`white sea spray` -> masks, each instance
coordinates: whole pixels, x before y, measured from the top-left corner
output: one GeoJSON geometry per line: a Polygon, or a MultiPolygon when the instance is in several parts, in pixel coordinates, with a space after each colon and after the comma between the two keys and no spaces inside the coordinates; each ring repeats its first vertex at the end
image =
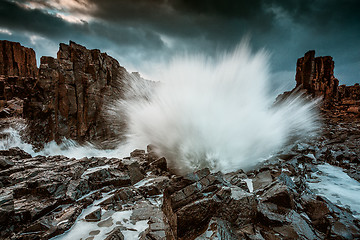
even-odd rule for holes
{"type": "Polygon", "coordinates": [[[252,167],[283,147],[291,137],[305,138],[314,134],[319,127],[317,113],[314,109],[316,102],[306,101],[302,98],[301,94],[297,94],[274,106],[274,101],[269,92],[269,58],[265,51],[251,53],[247,43],[242,43],[234,51],[221,54],[214,58],[198,55],[178,57],[171,61],[156,78],[160,83],[147,86],[132,79],[128,82],[127,96],[112,106],[112,113],[117,115],[119,119],[125,119],[128,125],[127,138],[127,144],[136,148],[143,148],[150,143],[154,145],[158,154],[167,158],[170,167],[182,174],[192,170],[207,167],[214,171],[228,172],[252,167]]]}

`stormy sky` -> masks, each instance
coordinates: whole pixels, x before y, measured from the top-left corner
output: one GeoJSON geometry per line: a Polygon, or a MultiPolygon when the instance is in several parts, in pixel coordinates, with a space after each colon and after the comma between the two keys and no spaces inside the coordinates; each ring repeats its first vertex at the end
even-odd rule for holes
{"type": "Polygon", "coordinates": [[[335,75],[342,84],[353,84],[360,81],[360,1],[355,0],[205,0],[57,0],[0,0],[0,39],[16,41],[35,50],[38,58],[44,55],[55,56],[60,42],[68,43],[70,39],[89,48],[97,48],[116,58],[120,63],[130,71],[138,71],[146,76],[177,54],[192,53],[202,53],[211,56],[220,51],[233,49],[244,37],[250,37],[253,50],[264,48],[271,53],[272,80],[275,86],[279,84],[291,88],[295,83],[294,79],[296,60],[309,50],[314,48],[317,56],[330,55],[335,59],[335,75]]]}

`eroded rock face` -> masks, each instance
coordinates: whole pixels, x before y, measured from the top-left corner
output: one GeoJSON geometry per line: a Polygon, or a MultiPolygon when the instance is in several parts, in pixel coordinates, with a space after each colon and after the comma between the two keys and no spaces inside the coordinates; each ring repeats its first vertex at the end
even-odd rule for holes
{"type": "Polygon", "coordinates": [[[70,41],[69,45],[61,44],[56,58],[42,56],[39,69],[37,68],[35,53],[32,49],[24,47],[17,43],[6,41],[0,41],[0,118],[11,117],[24,117],[27,121],[27,141],[40,148],[46,143],[54,140],[59,143],[64,138],[72,139],[79,142],[90,141],[96,144],[102,144],[101,147],[111,147],[112,140],[120,138],[124,127],[122,122],[117,123],[119,127],[115,128],[108,119],[106,112],[106,106],[117,99],[122,98],[125,79],[132,81],[146,81],[137,73],[129,73],[115,59],[96,49],[90,50],[80,45],[70,41]]]}
{"type": "Polygon", "coordinates": [[[280,100],[287,97],[298,90],[305,90],[310,96],[322,99],[322,110],[329,114],[338,116],[342,115],[354,117],[360,116],[360,87],[358,83],[352,86],[340,85],[339,87],[339,81],[334,75],[334,62],[331,56],[315,57],[315,51],[313,50],[307,52],[304,57],[297,59],[296,72],[296,86],[292,91],[279,95],[278,100],[280,100]]]}
{"type": "Polygon", "coordinates": [[[0,75],[9,76],[18,76],[19,78],[26,77],[30,77],[35,78],[37,75],[36,56],[34,50],[30,48],[23,47],[17,42],[13,42],[2,40],[0,43],[0,75]]]}
{"type": "Polygon", "coordinates": [[[36,133],[35,143],[44,143],[54,140],[59,142],[63,137],[76,140],[80,142],[87,141],[94,141],[107,139],[111,139],[114,131],[110,131],[110,126],[106,124],[105,118],[102,114],[105,102],[121,97],[122,91],[121,91],[123,79],[130,75],[115,59],[97,50],[89,50],[84,47],[71,41],[69,45],[61,44],[56,59],[51,57],[42,57],[39,72],[39,80],[31,95],[24,103],[24,117],[29,121],[29,132],[32,136],[36,133]]]}
{"type": "Polygon", "coordinates": [[[337,90],[339,81],[334,77],[334,62],[331,56],[319,57],[315,57],[315,51],[308,51],[304,57],[298,59],[297,63],[296,74],[296,87],[300,87],[306,90],[311,94],[316,97],[323,96],[326,101],[336,100],[337,96],[337,90]]]}
{"type": "Polygon", "coordinates": [[[33,49],[21,46],[20,43],[7,41],[0,41],[0,118],[11,117],[21,117],[23,112],[23,101],[29,94],[32,88],[35,84],[38,72],[36,62],[36,56],[33,49]]]}
{"type": "Polygon", "coordinates": [[[342,111],[347,113],[354,114],[359,116],[360,112],[360,84],[356,84],[352,86],[340,85],[338,88],[338,98],[340,102],[340,106],[342,111]]]}

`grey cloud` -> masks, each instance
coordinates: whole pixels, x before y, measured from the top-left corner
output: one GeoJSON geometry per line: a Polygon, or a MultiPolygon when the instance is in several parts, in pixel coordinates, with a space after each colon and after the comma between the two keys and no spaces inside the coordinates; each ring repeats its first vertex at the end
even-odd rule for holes
{"type": "MultiPolygon", "coordinates": [[[[256,0],[252,1],[244,0],[138,0],[104,0],[100,1],[88,0],[91,4],[97,5],[94,12],[81,9],[69,9],[70,13],[83,13],[92,14],[93,20],[83,24],[73,24],[41,10],[20,8],[15,2],[0,1],[0,26],[11,30],[31,32],[42,36],[54,42],[66,42],[70,39],[85,45],[89,48],[97,48],[111,52],[122,61],[141,66],[145,62],[166,61],[174,55],[180,52],[200,52],[212,55],[219,51],[231,49],[241,40],[243,36],[250,35],[252,44],[255,50],[259,49],[264,47],[272,53],[271,64],[275,72],[286,72],[281,79],[288,77],[295,69],[296,59],[302,56],[308,50],[315,49],[318,55],[333,55],[340,76],[348,77],[352,83],[359,80],[356,70],[352,70],[355,62],[360,62],[360,56],[359,51],[355,51],[360,44],[360,2],[356,0],[337,1],[333,0],[256,0]]],[[[45,7],[52,8],[45,0],[32,0],[45,7]]],[[[60,9],[51,9],[55,11],[60,9]]]]}
{"type": "Polygon", "coordinates": [[[101,44],[101,39],[103,38],[115,44],[133,45],[134,46],[160,48],[164,46],[159,36],[151,31],[145,29],[129,27],[121,25],[115,26],[105,22],[97,21],[82,24],[70,23],[56,16],[37,9],[26,9],[21,7],[17,4],[12,2],[2,1],[0,4],[0,26],[18,31],[22,31],[36,34],[54,40],[58,42],[71,40],[83,42],[89,42],[96,46],[96,42],[101,44]]]}
{"type": "Polygon", "coordinates": [[[0,25],[8,28],[25,31],[34,31],[47,36],[56,37],[62,37],[68,33],[63,31],[63,30],[72,26],[61,19],[50,15],[45,13],[40,10],[34,9],[26,9],[21,7],[17,4],[13,2],[1,1],[0,4],[0,25]]]}

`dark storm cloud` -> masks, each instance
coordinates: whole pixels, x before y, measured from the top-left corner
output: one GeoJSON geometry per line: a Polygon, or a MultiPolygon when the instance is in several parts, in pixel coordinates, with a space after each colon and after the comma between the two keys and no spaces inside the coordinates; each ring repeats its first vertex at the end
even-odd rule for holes
{"type": "Polygon", "coordinates": [[[0,4],[0,26],[7,27],[7,28],[25,31],[35,32],[51,37],[61,37],[69,33],[64,31],[64,29],[69,29],[73,27],[66,22],[61,19],[45,13],[43,11],[35,9],[26,9],[21,7],[17,4],[13,2],[1,1],[0,4]]]}
{"type": "Polygon", "coordinates": [[[246,0],[199,0],[195,1],[191,0],[154,0],[150,1],[146,0],[122,0],[118,1],[110,0],[104,0],[100,1],[90,0],[99,7],[95,13],[98,17],[112,21],[126,21],[129,23],[135,23],[161,25],[170,29],[172,24],[175,28],[180,25],[188,27],[183,29],[176,29],[178,33],[194,26],[186,25],[188,19],[196,25],[198,19],[224,18],[227,21],[232,19],[236,19],[248,22],[249,26],[255,26],[253,20],[260,26],[265,26],[269,27],[274,19],[274,14],[267,10],[270,7],[278,7],[286,11],[295,22],[313,27],[319,27],[323,28],[334,24],[340,26],[346,24],[354,24],[359,25],[360,15],[358,13],[360,9],[360,1],[354,0],[347,0],[343,1],[335,0],[257,0],[250,1],[246,0]]]}
{"type": "Polygon", "coordinates": [[[295,69],[296,59],[304,54],[307,50],[315,49],[318,55],[329,55],[333,56],[337,66],[338,74],[354,82],[360,79],[357,72],[350,69],[360,63],[359,51],[354,50],[360,45],[360,1],[354,0],[251,0],[116,0],[76,0],[76,6],[67,5],[59,0],[0,1],[0,26],[11,31],[18,31],[11,38],[15,39],[22,32],[26,32],[41,36],[54,42],[66,42],[70,39],[85,45],[90,48],[99,48],[104,51],[109,51],[122,60],[135,66],[147,61],[166,61],[173,55],[179,52],[202,52],[212,55],[218,51],[230,49],[236,46],[243,37],[249,35],[253,46],[255,50],[264,47],[272,53],[271,63],[274,70],[281,73],[276,76],[290,76],[295,69]],[[91,20],[85,20],[81,23],[66,21],[55,13],[64,13],[70,16],[85,15],[91,20]],[[42,7],[37,9],[27,9],[14,2],[25,4],[31,2],[42,7]]]}
{"type": "Polygon", "coordinates": [[[43,11],[39,9],[35,9],[25,8],[14,2],[0,1],[0,26],[10,30],[19,32],[20,31],[28,33],[30,35],[35,35],[51,39],[57,42],[73,40],[85,44],[90,44],[90,47],[94,47],[98,48],[113,44],[136,46],[140,48],[162,48],[163,44],[159,36],[151,31],[145,29],[129,27],[125,25],[116,26],[102,21],[98,21],[78,23],[74,23],[68,22],[58,16],[43,11]]]}
{"type": "MultiPolygon", "coordinates": [[[[101,1],[90,0],[99,7],[94,13],[97,17],[111,21],[141,27],[147,27],[173,36],[186,38],[207,35],[223,37],[218,31],[224,28],[240,31],[244,31],[246,28],[255,27],[265,30],[271,27],[273,14],[263,9],[263,5],[260,0],[252,1],[189,1],[182,1],[176,0],[172,1],[158,0],[147,1],[143,0],[137,1],[124,0],[118,1],[105,0],[101,1]]],[[[237,32],[228,32],[227,37],[231,37],[237,32]]]]}
{"type": "MultiPolygon", "coordinates": [[[[360,23],[360,1],[354,0],[337,1],[333,0],[256,0],[252,1],[244,0],[199,0],[195,1],[189,0],[154,0],[150,1],[140,0],[136,1],[128,0],[115,1],[109,0],[96,1],[90,0],[97,5],[97,9],[93,14],[97,17],[110,22],[123,24],[158,32],[165,35],[193,43],[197,38],[200,48],[209,47],[232,47],[239,42],[244,35],[250,34],[256,48],[264,46],[276,52],[288,41],[295,43],[295,47],[299,46],[303,52],[305,48],[318,47],[324,42],[332,48],[338,49],[345,39],[350,41],[346,44],[359,43],[356,39],[359,35],[360,23]],[[279,20],[279,12],[286,15],[285,19],[279,20]],[[282,21],[288,21],[290,24],[282,24],[282,21]],[[202,44],[207,40],[212,43],[202,44]]],[[[286,50],[294,51],[294,47],[286,50]]],[[[284,65],[289,61],[285,58],[284,65]]]]}

